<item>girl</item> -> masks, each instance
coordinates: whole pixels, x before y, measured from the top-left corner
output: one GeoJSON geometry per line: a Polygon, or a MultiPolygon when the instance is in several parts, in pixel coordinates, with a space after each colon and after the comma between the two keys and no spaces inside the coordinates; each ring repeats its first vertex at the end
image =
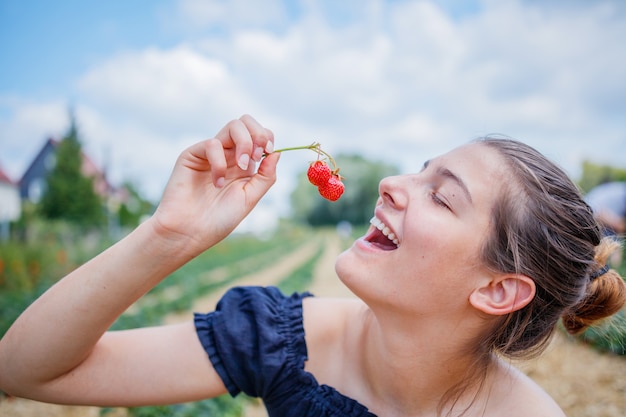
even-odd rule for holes
{"type": "Polygon", "coordinates": [[[564,416],[553,400],[505,359],[538,352],[547,343],[560,317],[569,332],[580,332],[595,320],[611,315],[623,306],[626,296],[623,280],[604,264],[615,244],[603,239],[591,211],[567,176],[535,150],[512,140],[480,139],[427,162],[419,173],[382,179],[370,230],[336,260],[336,273],[358,299],[323,299],[304,294],[284,295],[274,288],[234,288],[223,297],[214,313],[196,315],[192,323],[107,333],[107,329],[124,310],[173,271],[226,237],[245,217],[275,181],[279,153],[273,153],[273,134],[247,115],[227,124],[215,137],[192,146],[179,156],[156,213],[127,237],[61,280],[24,312],[0,342],[0,389],[11,394],[49,402],[106,406],[132,406],[187,402],[242,391],[262,398],[271,416],[564,416]]]}

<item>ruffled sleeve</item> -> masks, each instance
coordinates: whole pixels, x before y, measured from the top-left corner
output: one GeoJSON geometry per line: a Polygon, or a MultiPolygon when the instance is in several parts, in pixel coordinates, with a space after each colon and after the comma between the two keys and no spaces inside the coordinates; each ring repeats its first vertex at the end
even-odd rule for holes
{"type": "Polygon", "coordinates": [[[310,294],[297,294],[287,297],[274,287],[239,287],[229,290],[219,302],[215,311],[207,314],[195,314],[195,325],[199,339],[215,369],[222,379],[230,394],[234,396],[241,392],[254,397],[271,398],[273,393],[284,392],[285,385],[300,378],[307,355],[302,318],[302,299],[310,294]]]}
{"type": "Polygon", "coordinates": [[[376,417],[366,407],[354,400],[343,395],[331,387],[319,384],[313,375],[304,369],[307,353],[302,312],[302,299],[310,294],[297,294],[287,297],[274,287],[239,287],[228,291],[217,305],[216,311],[208,314],[195,314],[195,323],[198,336],[214,368],[220,376],[232,397],[243,391],[250,396],[262,398],[271,417],[376,417]]]}

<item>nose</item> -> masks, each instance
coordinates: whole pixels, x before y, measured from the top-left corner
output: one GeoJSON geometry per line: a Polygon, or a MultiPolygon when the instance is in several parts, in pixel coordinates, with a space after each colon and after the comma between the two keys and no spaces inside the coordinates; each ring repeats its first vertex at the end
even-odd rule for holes
{"type": "Polygon", "coordinates": [[[391,176],[382,179],[379,184],[380,203],[384,204],[396,209],[404,209],[408,202],[407,176],[391,176]]]}

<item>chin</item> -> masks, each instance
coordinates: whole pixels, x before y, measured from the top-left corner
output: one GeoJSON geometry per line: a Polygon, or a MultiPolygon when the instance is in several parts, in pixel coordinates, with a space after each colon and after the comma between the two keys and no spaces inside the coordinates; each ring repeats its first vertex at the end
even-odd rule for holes
{"type": "Polygon", "coordinates": [[[346,285],[353,293],[355,285],[363,274],[362,270],[364,263],[362,259],[358,259],[352,251],[352,247],[348,249],[338,255],[335,262],[335,271],[338,277],[344,285],[346,285]]]}
{"type": "Polygon", "coordinates": [[[340,279],[343,281],[343,274],[349,271],[349,265],[350,261],[346,258],[350,258],[349,250],[350,252],[350,247],[337,256],[335,262],[335,271],[340,279]]]}

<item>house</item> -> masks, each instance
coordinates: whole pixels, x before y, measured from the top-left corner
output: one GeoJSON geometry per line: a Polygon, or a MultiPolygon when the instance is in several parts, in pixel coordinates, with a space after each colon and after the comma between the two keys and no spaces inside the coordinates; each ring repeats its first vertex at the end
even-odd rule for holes
{"type": "Polygon", "coordinates": [[[8,239],[9,229],[9,222],[18,220],[21,215],[21,203],[18,185],[7,176],[0,167],[0,241],[8,239]]]}
{"type": "MultiPolygon", "coordinates": [[[[60,143],[59,141],[52,138],[49,138],[34,159],[23,175],[19,185],[19,194],[22,199],[35,203],[39,202],[45,189],[47,176],[54,167],[56,162],[56,150],[60,143]]],[[[103,198],[108,198],[114,196],[117,192],[114,188],[107,180],[105,174],[88,156],[82,153],[82,173],[87,177],[92,177],[94,180],[94,191],[103,198]]]]}

